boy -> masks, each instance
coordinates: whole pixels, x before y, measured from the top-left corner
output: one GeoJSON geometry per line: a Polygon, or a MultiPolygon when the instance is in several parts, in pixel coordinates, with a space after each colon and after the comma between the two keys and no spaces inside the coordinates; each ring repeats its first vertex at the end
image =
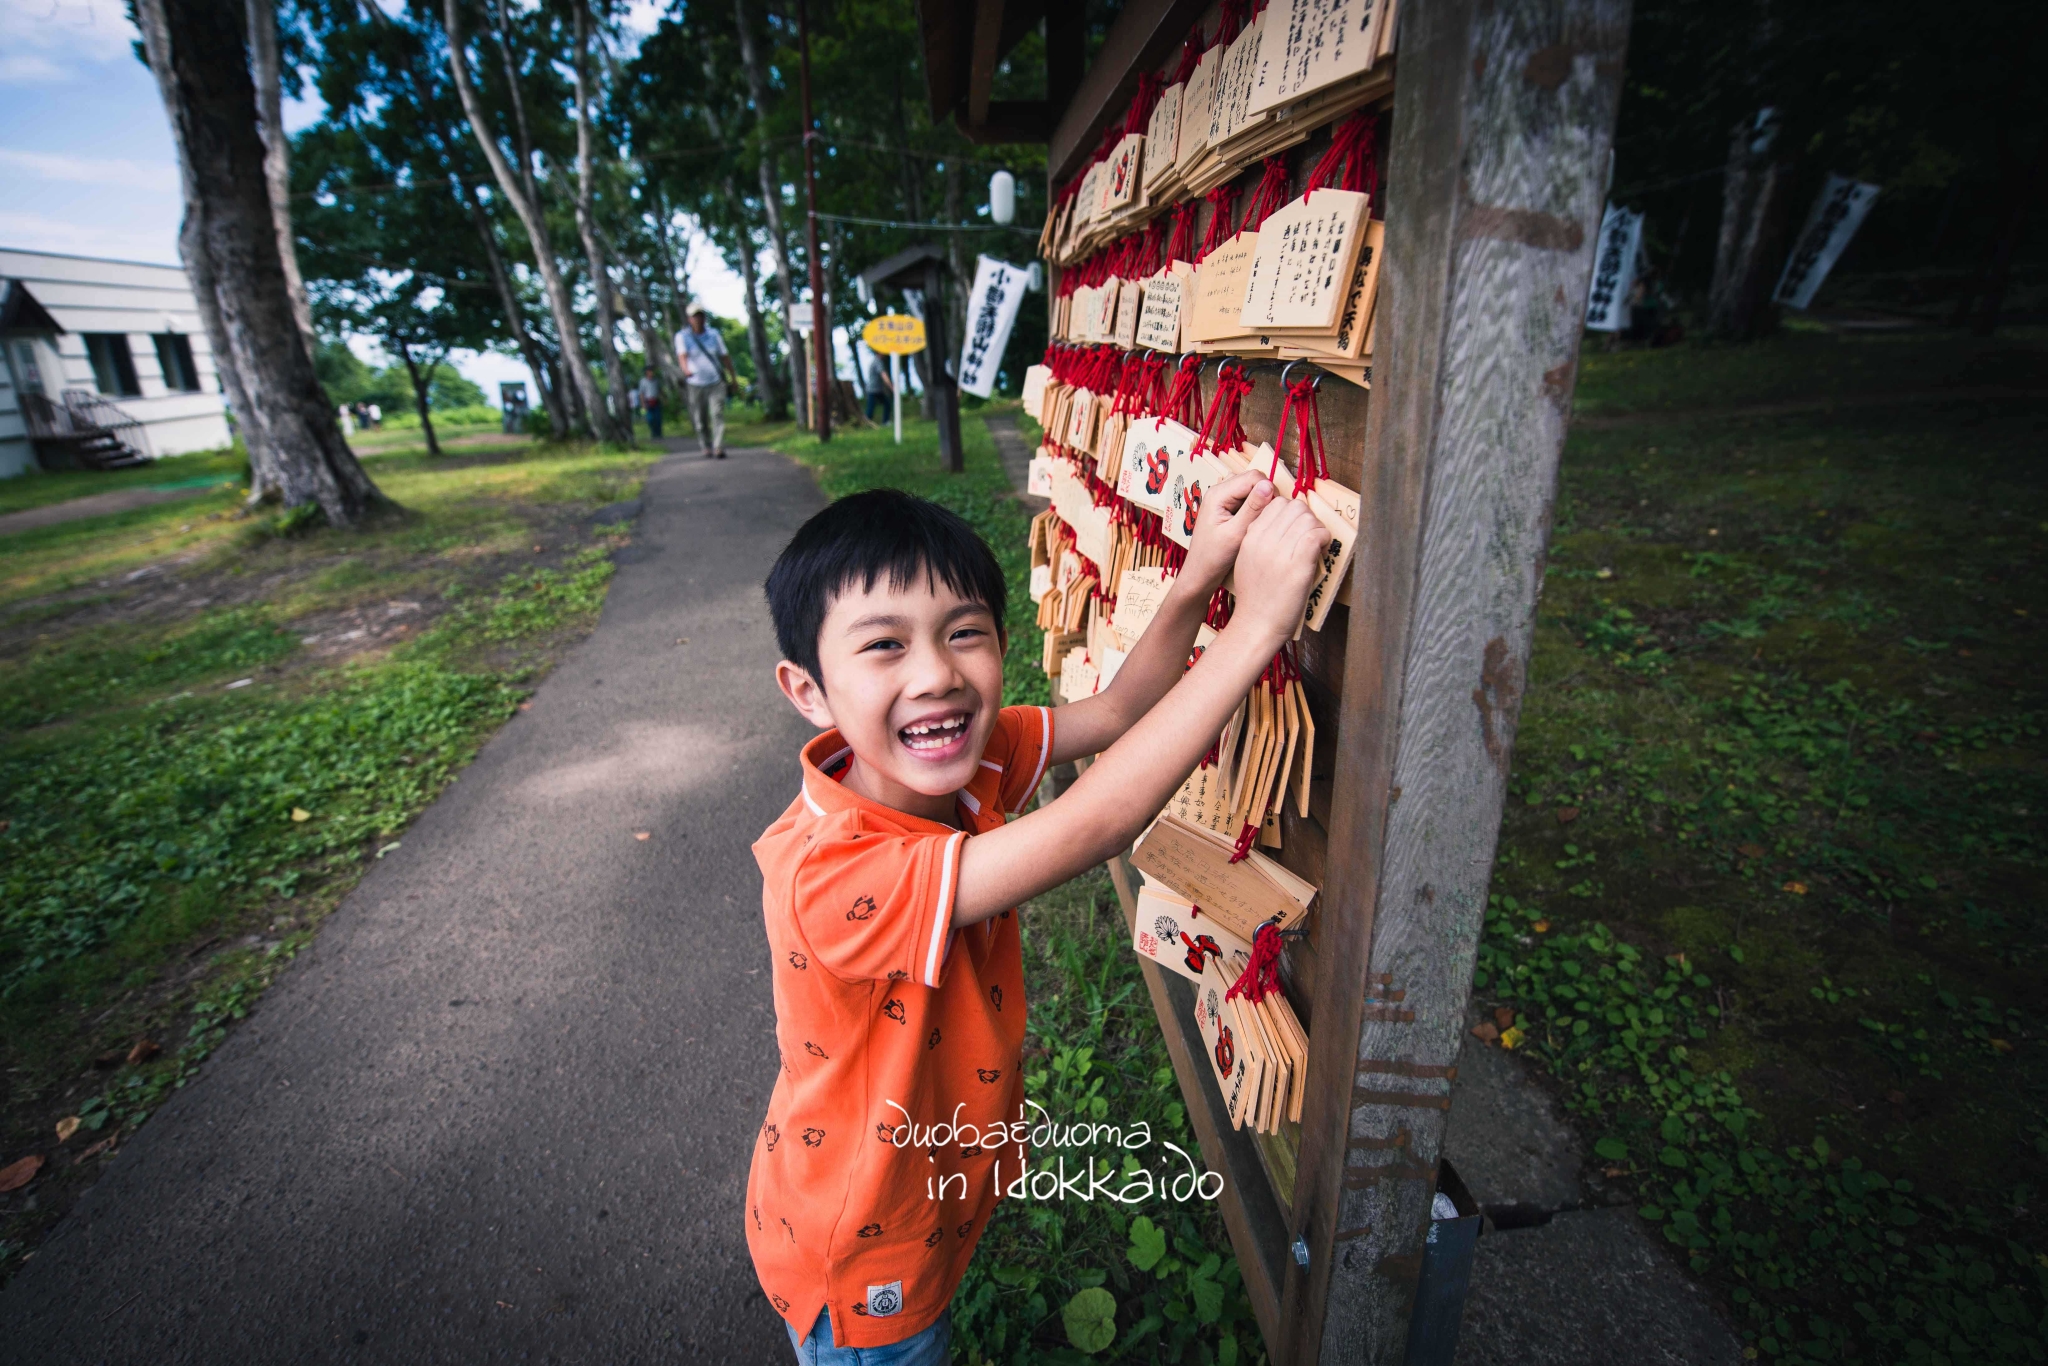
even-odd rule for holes
{"type": "Polygon", "coordinates": [[[851,495],[810,519],[780,556],[765,585],[783,658],[776,681],[797,710],[824,732],[802,750],[800,795],[753,847],[761,868],[782,1068],[752,1158],[745,1219],[755,1268],[805,1364],[855,1360],[855,1350],[889,1347],[891,1363],[944,1362],[951,1334],[947,1308],[997,1197],[994,1163],[1018,1171],[1020,1145],[932,1144],[928,1127],[1004,1125],[1022,1115],[1023,982],[1015,906],[1124,850],[1174,793],[1299,621],[1328,535],[1307,509],[1248,472],[1211,490],[1183,566],[1157,615],[1104,693],[1061,708],[1001,707],[1006,585],[993,553],[963,520],[940,506],[892,490],[851,495]],[[1049,765],[1092,754],[1100,757],[1060,799],[1016,820],[1049,765]],[[1213,593],[1234,570],[1235,614],[1191,669],[1185,664],[1213,593]]]}

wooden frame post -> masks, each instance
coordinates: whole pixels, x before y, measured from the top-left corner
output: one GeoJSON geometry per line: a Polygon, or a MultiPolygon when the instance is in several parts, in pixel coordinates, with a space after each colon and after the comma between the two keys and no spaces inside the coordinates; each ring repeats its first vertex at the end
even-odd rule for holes
{"type": "Polygon", "coordinates": [[[1311,1041],[1311,1076],[1290,1226],[1308,1244],[1308,1269],[1288,1264],[1276,1360],[1401,1366],[1443,1142],[1526,671],[1623,70],[1630,0],[1415,0],[1403,7],[1387,190],[1386,263],[1366,437],[1363,522],[1355,567],[1324,908],[1324,987],[1311,1041]]]}

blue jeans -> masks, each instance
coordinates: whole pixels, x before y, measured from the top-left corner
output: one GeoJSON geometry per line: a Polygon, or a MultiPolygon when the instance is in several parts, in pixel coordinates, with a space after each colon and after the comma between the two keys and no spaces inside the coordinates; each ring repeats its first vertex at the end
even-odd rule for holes
{"type": "Polygon", "coordinates": [[[643,410],[649,429],[651,439],[660,439],[662,435],[663,414],[661,405],[656,403],[645,406],[643,410]]]}
{"type": "Polygon", "coordinates": [[[950,1310],[946,1311],[925,1330],[905,1340],[879,1347],[856,1348],[834,1346],[828,1309],[822,1311],[808,1338],[799,1341],[796,1331],[785,1324],[800,1366],[946,1366],[950,1359],[950,1310]]]}

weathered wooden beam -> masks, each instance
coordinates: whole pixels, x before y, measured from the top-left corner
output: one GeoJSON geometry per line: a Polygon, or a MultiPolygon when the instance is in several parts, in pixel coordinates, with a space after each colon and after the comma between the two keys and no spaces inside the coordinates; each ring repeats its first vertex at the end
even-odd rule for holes
{"type": "Polygon", "coordinates": [[[1362,484],[1366,514],[1353,574],[1319,967],[1321,982],[1293,1215],[1311,1250],[1308,1273],[1290,1276],[1281,1318],[1300,1332],[1276,1347],[1276,1361],[1401,1364],[1447,1118],[1448,1068],[1460,1046],[1529,652],[1622,73],[1630,0],[1434,0],[1403,7],[1399,79],[1388,158],[1386,259],[1362,484]]]}
{"type": "MultiPolygon", "coordinates": [[[[1055,127],[1048,153],[1049,182],[1057,186],[1077,170],[1112,119],[1122,117],[1136,91],[1140,72],[1160,67],[1186,37],[1214,0],[1130,0],[1114,23],[1055,127]]],[[[1052,96],[1055,109],[1062,108],[1056,89],[1052,96]]],[[[1053,12],[1062,7],[1054,6],[1048,9],[1048,25],[1053,12]]],[[[1053,46],[1048,32],[1049,62],[1053,46]]]]}
{"type": "Polygon", "coordinates": [[[973,16],[971,52],[967,76],[967,126],[977,128],[987,124],[1004,20],[1004,0],[976,0],[973,16]]]}

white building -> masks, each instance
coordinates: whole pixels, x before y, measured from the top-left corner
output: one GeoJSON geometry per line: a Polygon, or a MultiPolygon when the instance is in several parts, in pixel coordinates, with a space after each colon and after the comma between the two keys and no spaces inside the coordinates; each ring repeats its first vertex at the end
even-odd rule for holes
{"type": "Polygon", "coordinates": [[[192,291],[182,268],[0,248],[0,459],[0,478],[37,468],[116,467],[145,459],[221,447],[230,441],[223,396],[192,291]]]}

